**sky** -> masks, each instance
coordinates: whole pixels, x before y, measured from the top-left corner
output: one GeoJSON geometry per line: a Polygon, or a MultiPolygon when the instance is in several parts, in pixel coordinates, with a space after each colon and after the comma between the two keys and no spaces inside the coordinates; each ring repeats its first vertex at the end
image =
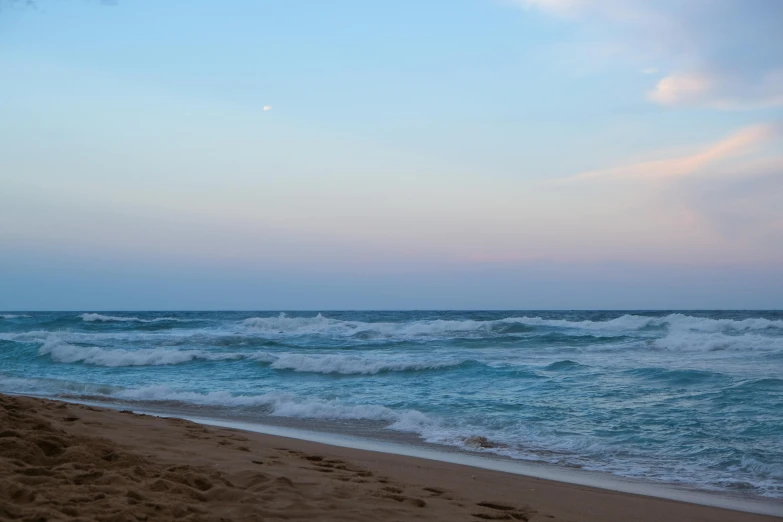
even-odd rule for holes
{"type": "Polygon", "coordinates": [[[0,310],[254,309],[259,310],[404,309],[783,309],[783,31],[783,2],[776,0],[209,0],[38,0],[34,3],[0,0],[0,310]]]}

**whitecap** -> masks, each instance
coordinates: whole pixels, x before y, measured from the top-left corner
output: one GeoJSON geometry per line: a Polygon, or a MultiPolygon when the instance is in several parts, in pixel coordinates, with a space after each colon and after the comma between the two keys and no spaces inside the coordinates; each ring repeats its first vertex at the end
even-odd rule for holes
{"type": "Polygon", "coordinates": [[[736,351],[775,351],[783,349],[783,337],[772,337],[755,334],[729,335],[722,333],[713,333],[697,332],[686,330],[675,330],[669,332],[666,336],[652,341],[652,346],[657,349],[674,351],[689,352],[736,351]]]}
{"type": "MultiPolygon", "coordinates": [[[[783,329],[783,320],[772,320],[760,317],[737,320],[731,319],[712,319],[675,313],[664,316],[652,316],[628,314],[604,321],[572,321],[564,319],[548,319],[538,316],[524,316],[485,321],[473,320],[421,320],[397,323],[383,322],[344,321],[326,317],[321,314],[309,317],[290,317],[283,313],[276,316],[248,318],[241,323],[249,335],[259,335],[265,338],[284,339],[295,337],[318,337],[349,342],[425,342],[434,340],[496,338],[507,336],[522,336],[539,335],[553,328],[569,336],[599,335],[614,337],[619,336],[654,337],[662,333],[669,336],[691,332],[704,334],[719,333],[749,335],[754,333],[765,334],[776,332],[783,329]],[[512,325],[520,325],[533,330],[520,332],[509,331],[512,325]]],[[[340,364],[334,363],[335,369],[330,373],[353,373],[341,369],[340,364]]],[[[316,367],[310,366],[311,371],[317,371],[316,367]]],[[[734,342],[723,340],[718,343],[734,342]]]]}
{"type": "Polygon", "coordinates": [[[70,344],[54,336],[50,336],[39,349],[39,355],[49,355],[53,361],[63,363],[82,363],[91,365],[111,367],[171,365],[192,361],[197,359],[206,360],[218,360],[237,359],[245,356],[231,353],[221,354],[208,353],[198,350],[172,350],[163,348],[130,350],[118,349],[108,349],[92,346],[78,346],[70,344]]]}
{"type": "Polygon", "coordinates": [[[164,317],[148,319],[144,319],[132,316],[129,317],[125,316],[111,316],[94,313],[84,313],[78,316],[85,322],[139,322],[143,323],[162,322],[166,321],[173,322],[180,322],[184,320],[172,317],[164,317]]]}

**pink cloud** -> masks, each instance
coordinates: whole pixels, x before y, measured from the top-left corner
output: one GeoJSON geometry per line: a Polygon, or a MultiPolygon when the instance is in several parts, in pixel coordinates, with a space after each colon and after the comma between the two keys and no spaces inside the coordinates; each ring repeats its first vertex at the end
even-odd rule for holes
{"type": "Polygon", "coordinates": [[[707,166],[721,160],[749,154],[758,149],[761,145],[777,136],[779,132],[778,126],[769,124],[760,124],[741,129],[728,137],[702,148],[697,152],[690,155],[639,163],[603,170],[582,173],[572,177],[571,180],[582,180],[616,178],[638,178],[657,179],[679,177],[695,173],[707,166]]]}

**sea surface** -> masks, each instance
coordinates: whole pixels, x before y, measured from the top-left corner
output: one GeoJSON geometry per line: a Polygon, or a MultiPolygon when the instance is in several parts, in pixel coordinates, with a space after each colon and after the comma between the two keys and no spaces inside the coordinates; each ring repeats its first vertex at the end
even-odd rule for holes
{"type": "Polygon", "coordinates": [[[399,437],[426,443],[696,488],[783,499],[783,312],[321,312],[100,312],[0,312],[0,392],[106,402],[196,415],[266,422],[299,422],[315,429],[338,429],[378,438],[399,437]]]}

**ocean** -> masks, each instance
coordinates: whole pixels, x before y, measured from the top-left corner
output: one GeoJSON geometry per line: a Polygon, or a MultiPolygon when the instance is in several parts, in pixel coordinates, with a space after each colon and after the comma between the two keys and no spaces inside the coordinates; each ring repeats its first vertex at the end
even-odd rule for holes
{"type": "Polygon", "coordinates": [[[10,312],[0,314],[0,392],[89,401],[197,416],[297,426],[450,448],[699,489],[783,499],[783,312],[624,312],[450,311],[428,312],[87,312],[10,312]]]}

